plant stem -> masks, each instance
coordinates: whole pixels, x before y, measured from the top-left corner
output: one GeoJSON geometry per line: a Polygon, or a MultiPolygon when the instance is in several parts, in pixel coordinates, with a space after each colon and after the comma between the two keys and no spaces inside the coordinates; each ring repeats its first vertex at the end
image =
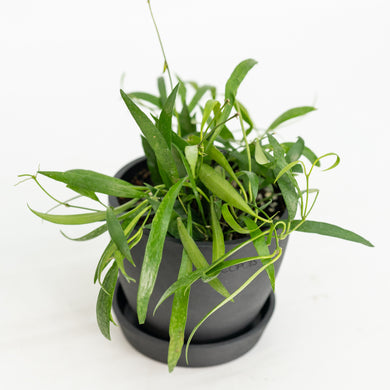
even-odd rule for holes
{"type": "Polygon", "coordinates": [[[159,31],[153,13],[150,2],[150,0],[147,0],[147,1],[152,19],[158,38],[160,46],[164,59],[164,71],[165,69],[167,70],[171,88],[172,91],[173,89],[173,84],[169,66],[167,61],[163,45],[159,31]]]}

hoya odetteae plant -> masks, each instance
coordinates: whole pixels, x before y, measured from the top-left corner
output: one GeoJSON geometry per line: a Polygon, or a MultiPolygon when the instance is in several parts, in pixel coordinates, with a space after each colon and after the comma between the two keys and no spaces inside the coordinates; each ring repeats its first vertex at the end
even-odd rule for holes
{"type": "Polygon", "coordinates": [[[165,237],[169,235],[180,240],[184,249],[177,281],[165,291],[155,309],[170,296],[174,295],[171,318],[171,336],[168,357],[169,370],[173,369],[177,363],[183,346],[189,296],[192,284],[200,278],[221,295],[221,303],[206,315],[193,330],[187,342],[187,348],[195,332],[208,317],[236,296],[262,272],[266,272],[273,289],[275,285],[274,264],[282,254],[280,243],[295,231],[321,234],[373,246],[370,242],[352,232],[331,224],[309,220],[308,217],[317,200],[319,190],[310,187],[310,176],[314,170],[320,168],[323,159],[332,157],[334,162],[325,170],[335,169],[340,159],[335,153],[327,153],[317,157],[300,136],[296,142],[279,142],[275,134],[281,124],[314,111],[314,107],[306,106],[293,108],[283,113],[263,131],[257,129],[244,105],[236,99],[237,90],[249,71],[257,62],[252,59],[243,60],[233,71],[226,83],[222,99],[214,86],[178,81],[174,87],[168,64],[164,54],[164,68],[168,74],[170,89],[168,93],[164,76],[158,79],[158,95],[141,92],[128,93],[120,91],[123,101],[140,129],[148,168],[147,176],[135,177],[132,183],[88,170],[74,169],[63,172],[51,171],[39,171],[33,175],[20,175],[25,180],[33,180],[59,206],[84,211],[76,214],[56,214],[31,210],[37,216],[52,223],[66,225],[79,225],[101,222],[100,226],[79,238],[65,237],[78,241],[87,241],[108,232],[110,239],[98,262],[94,279],[101,286],[97,302],[97,321],[102,334],[110,340],[111,306],[119,272],[130,284],[136,281],[125,269],[125,261],[134,264],[130,250],[139,243],[145,230],[149,231],[138,287],[137,312],[139,323],[143,324],[162,258],[165,237]],[[261,261],[262,267],[235,291],[228,291],[217,276],[225,269],[253,260],[261,261]],[[78,195],[66,201],[59,200],[43,187],[39,176],[44,176],[63,183],[78,195]],[[230,255],[246,245],[254,245],[258,255],[254,257],[230,260],[230,255]],[[197,246],[197,241],[212,241],[212,262],[208,262],[197,246]],[[115,196],[121,200],[119,207],[111,207],[102,200],[100,194],[115,196]],[[225,251],[225,239],[247,238],[230,251],[225,251]],[[74,198],[86,198],[96,205],[89,207],[81,206],[74,198]],[[268,250],[272,240],[277,245],[274,251],[268,250]]]}

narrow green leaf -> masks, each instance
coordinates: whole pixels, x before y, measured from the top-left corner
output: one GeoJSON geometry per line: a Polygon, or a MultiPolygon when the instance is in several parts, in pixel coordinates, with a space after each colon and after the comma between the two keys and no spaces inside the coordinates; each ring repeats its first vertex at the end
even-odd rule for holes
{"type": "Polygon", "coordinates": [[[130,98],[135,99],[142,100],[152,104],[157,107],[162,109],[162,105],[159,97],[156,96],[148,93],[140,92],[133,92],[127,94],[130,98]]]}
{"type": "Polygon", "coordinates": [[[159,172],[157,160],[154,152],[145,137],[141,136],[141,140],[143,148],[146,158],[147,165],[150,172],[152,182],[154,185],[158,185],[162,183],[163,182],[162,180],[159,172]]]}
{"type": "MultiPolygon", "coordinates": [[[[314,233],[322,235],[329,236],[346,240],[355,242],[371,247],[375,246],[367,240],[361,236],[351,231],[342,228],[335,225],[323,222],[312,221],[306,220],[302,225],[297,228],[297,231],[309,233],[314,233]]],[[[302,221],[298,220],[291,221],[291,229],[293,229],[302,221]]]]}
{"type": "Polygon", "coordinates": [[[310,112],[311,112],[317,109],[315,107],[307,106],[301,106],[303,107],[299,107],[293,108],[288,110],[282,114],[276,119],[272,123],[269,127],[268,130],[273,130],[281,124],[288,120],[301,116],[305,115],[310,112]]]}
{"type": "MultiPolygon", "coordinates": [[[[168,367],[170,372],[172,372],[178,361],[181,355],[184,343],[185,329],[187,318],[187,314],[190,290],[189,288],[182,288],[176,292],[173,300],[170,320],[169,331],[170,339],[168,351],[168,367]]],[[[192,264],[185,250],[183,250],[181,263],[178,275],[178,279],[179,279],[188,275],[192,272],[192,264]]],[[[187,224],[187,231],[191,236],[191,217],[187,224]]]]}
{"type": "Polygon", "coordinates": [[[135,266],[134,262],[133,262],[129,248],[127,244],[127,238],[124,233],[124,232],[120,223],[116,217],[114,212],[112,208],[108,207],[106,211],[106,215],[108,230],[111,237],[117,248],[123,256],[129,260],[135,266]]]}
{"type": "MultiPolygon", "coordinates": [[[[312,150],[305,146],[303,150],[302,155],[305,156],[312,164],[316,163],[314,164],[319,167],[320,165],[320,161],[319,161],[317,156],[312,150]]],[[[282,147],[287,149],[288,150],[295,144],[291,142],[286,142],[281,144],[282,147]]]]}
{"type": "MultiPolygon", "coordinates": [[[[100,277],[102,273],[111,260],[116,249],[116,246],[112,239],[109,243],[103,252],[97,265],[94,277],[94,284],[98,279],[100,282],[100,277]]],[[[128,237],[131,233],[138,222],[143,216],[146,212],[150,210],[150,205],[139,211],[135,216],[130,218],[123,221],[122,226],[125,236],[128,237]]]]}
{"type": "Polygon", "coordinates": [[[285,173],[289,172],[292,168],[298,164],[303,164],[299,161],[294,161],[284,166],[284,168],[280,170],[274,181],[275,184],[285,173]]]}
{"type": "MultiPolygon", "coordinates": [[[[188,233],[180,217],[177,221],[180,238],[184,248],[188,255],[191,261],[197,269],[201,269],[205,267],[210,266],[207,261],[193,239],[188,233]]],[[[222,284],[219,279],[213,279],[207,283],[220,294],[225,297],[229,296],[230,294],[222,284]]]]}
{"type": "MultiPolygon", "coordinates": [[[[257,197],[259,188],[260,180],[259,176],[253,172],[242,170],[240,173],[248,178],[249,184],[251,187],[253,199],[257,199],[255,198],[257,197]]],[[[247,188],[249,187],[247,186],[246,186],[247,188]]]]}
{"type": "Polygon", "coordinates": [[[187,106],[185,102],[184,101],[182,110],[179,115],[179,122],[180,126],[181,136],[185,136],[196,132],[196,125],[193,121],[190,115],[190,113],[187,106]]]}
{"type": "Polygon", "coordinates": [[[94,238],[99,236],[104,233],[108,230],[107,224],[104,224],[95,229],[88,233],[78,238],[72,238],[66,235],[64,232],[60,231],[63,236],[68,239],[74,241],[86,241],[94,238]]]}
{"type": "Polygon", "coordinates": [[[192,174],[195,178],[196,163],[197,165],[198,157],[198,146],[196,145],[190,145],[185,147],[185,156],[190,166],[192,174]]]}
{"type": "Polygon", "coordinates": [[[160,94],[160,99],[162,107],[165,103],[167,99],[167,93],[166,88],[165,81],[163,77],[159,77],[157,81],[158,85],[158,89],[160,94]]]}
{"type": "MultiPolygon", "coordinates": [[[[252,242],[257,252],[260,257],[265,257],[270,256],[269,248],[266,242],[266,236],[260,236],[252,242]]],[[[251,232],[250,234],[252,238],[256,236],[259,229],[256,223],[248,218],[245,218],[244,220],[247,227],[251,232]]],[[[275,273],[274,264],[270,264],[266,269],[271,285],[272,289],[275,290],[275,273]]],[[[273,259],[262,259],[261,261],[263,265],[268,265],[273,259]]]]}
{"type": "Polygon", "coordinates": [[[96,308],[96,312],[98,325],[101,332],[107,339],[111,340],[110,333],[111,309],[112,305],[113,295],[117,280],[118,276],[118,265],[114,262],[110,269],[107,273],[104,279],[103,284],[98,296],[96,308]]]}
{"type": "Polygon", "coordinates": [[[79,214],[67,215],[51,214],[43,213],[36,211],[32,209],[28,206],[31,212],[32,212],[39,217],[45,220],[56,224],[71,225],[78,225],[85,224],[102,221],[106,219],[106,211],[79,214]]]}
{"type": "Polygon", "coordinates": [[[212,251],[212,262],[214,262],[224,255],[225,251],[224,235],[219,221],[217,217],[215,209],[215,205],[213,197],[211,197],[210,210],[211,219],[212,235],[213,244],[212,251]]]}
{"type": "Polygon", "coordinates": [[[68,188],[74,191],[83,196],[88,197],[93,200],[96,201],[100,201],[95,193],[95,192],[85,189],[69,185],[67,185],[68,188]]]}
{"type": "Polygon", "coordinates": [[[244,122],[245,122],[249,125],[249,129],[247,129],[246,134],[246,135],[250,134],[250,133],[254,127],[254,125],[253,121],[250,116],[248,111],[245,106],[237,100],[236,99],[235,103],[238,107],[241,114],[241,116],[244,122]]]}
{"type": "Polygon", "coordinates": [[[88,170],[77,169],[62,172],[50,171],[39,171],[38,173],[48,177],[57,181],[63,182],[73,189],[84,190],[90,192],[96,192],[119,197],[136,198],[144,197],[144,193],[138,189],[143,189],[143,187],[135,186],[123,180],[96,172],[88,170]]]}
{"type": "Polygon", "coordinates": [[[158,127],[164,137],[169,148],[171,147],[172,131],[172,117],[174,110],[177,92],[179,87],[179,83],[172,91],[165,103],[159,117],[158,127]]]}
{"type": "Polygon", "coordinates": [[[131,282],[135,283],[136,281],[135,279],[130,277],[126,272],[124,265],[124,262],[125,258],[122,253],[118,250],[115,250],[113,256],[117,265],[118,265],[118,269],[119,269],[121,273],[128,283],[132,283],[131,282]]]}
{"type": "Polygon", "coordinates": [[[191,113],[204,95],[207,91],[211,91],[215,90],[215,87],[209,85],[206,85],[199,87],[196,92],[189,104],[188,106],[188,110],[190,114],[191,113]]]}
{"type": "Polygon", "coordinates": [[[220,102],[216,100],[211,99],[206,102],[203,112],[202,120],[201,125],[201,131],[203,130],[204,126],[206,123],[211,114],[215,109],[219,109],[220,107],[220,102]]]}
{"type": "Polygon", "coordinates": [[[145,322],[149,300],[153,290],[161,260],[164,243],[168,228],[170,219],[175,201],[186,178],[185,177],[173,185],[165,195],[153,219],[148,241],[146,246],[144,260],[142,265],[137,298],[137,311],[139,323],[141,324],[145,322]]]}
{"type": "Polygon", "coordinates": [[[178,173],[177,168],[173,159],[171,151],[166,142],[164,137],[151,121],[121,89],[121,94],[123,99],[131,114],[153,150],[156,156],[158,163],[167,174],[172,182],[176,181],[178,177],[178,173]]]}
{"type": "Polygon", "coordinates": [[[246,59],[237,65],[235,69],[234,69],[225,86],[225,99],[229,99],[231,107],[234,106],[236,96],[238,88],[251,68],[258,62],[252,59],[246,59]]]}
{"type": "Polygon", "coordinates": [[[300,137],[298,137],[298,140],[291,146],[286,155],[286,160],[288,163],[299,160],[299,159],[302,154],[304,150],[305,145],[304,144],[304,140],[300,137]]]}
{"type": "MultiPolygon", "coordinates": [[[[278,185],[280,189],[288,211],[288,218],[290,222],[295,216],[297,211],[298,203],[298,195],[295,189],[295,180],[290,173],[285,174],[278,180],[278,185]]],[[[284,152],[281,146],[273,136],[269,134],[268,137],[270,143],[273,149],[276,162],[276,167],[274,170],[275,176],[278,176],[279,172],[283,170],[287,165],[284,156],[284,152]]]]}
{"type": "Polygon", "coordinates": [[[255,159],[258,164],[263,165],[269,163],[269,161],[265,155],[261,146],[258,139],[256,139],[255,144],[255,159]]]}
{"type": "Polygon", "coordinates": [[[222,213],[223,217],[230,227],[235,231],[241,234],[249,234],[250,232],[249,230],[242,227],[237,223],[233,216],[230,212],[227,204],[225,202],[222,207],[222,213]]]}
{"type": "Polygon", "coordinates": [[[243,211],[251,215],[255,215],[254,211],[251,209],[245,201],[229,182],[223,178],[211,167],[207,164],[203,163],[200,168],[199,173],[199,177],[202,183],[215,195],[219,198],[223,200],[230,205],[243,211]]]}

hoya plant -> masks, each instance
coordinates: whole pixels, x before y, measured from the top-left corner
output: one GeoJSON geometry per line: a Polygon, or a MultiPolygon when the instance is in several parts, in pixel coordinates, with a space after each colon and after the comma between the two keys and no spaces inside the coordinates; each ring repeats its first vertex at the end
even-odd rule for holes
{"type": "Polygon", "coordinates": [[[62,225],[80,225],[100,222],[99,226],[81,237],[73,238],[62,232],[65,237],[77,241],[90,240],[107,232],[110,240],[99,259],[94,279],[100,286],[96,308],[98,325],[103,335],[110,339],[111,306],[119,272],[130,283],[138,283],[137,314],[139,323],[143,325],[162,259],[164,241],[167,235],[179,239],[184,249],[177,259],[181,264],[177,279],[163,294],[155,310],[170,296],[174,295],[171,318],[172,334],[167,362],[171,371],[176,365],[183,345],[189,296],[192,284],[201,279],[220,294],[221,302],[201,320],[193,330],[187,342],[187,347],[195,332],[207,318],[235,297],[263,272],[267,272],[272,288],[276,285],[274,264],[282,254],[281,242],[294,231],[322,234],[372,246],[370,242],[352,232],[328,223],[310,220],[309,215],[318,198],[319,190],[310,186],[311,173],[317,169],[329,170],[336,167],[341,159],[333,152],[317,156],[300,137],[293,142],[278,142],[277,137],[279,126],[292,119],[306,115],[316,109],[310,106],[292,108],[279,116],[266,128],[261,130],[256,127],[246,108],[236,97],[239,86],[256,61],[250,58],[238,64],[227,81],[222,95],[218,94],[216,87],[178,80],[174,86],[166,58],[164,69],[169,77],[158,77],[158,94],[119,91],[124,103],[139,128],[148,169],[146,175],[135,177],[129,182],[89,170],[74,169],[63,172],[39,170],[36,174],[19,175],[34,182],[56,203],[55,207],[62,206],[68,211],[75,209],[81,213],[60,214],[30,210],[43,220],[62,225]],[[224,269],[257,259],[263,265],[235,291],[228,291],[220,280],[219,275],[224,269]],[[138,244],[146,230],[149,230],[140,279],[136,281],[125,269],[125,261],[134,264],[131,249],[138,244]],[[68,200],[59,200],[40,182],[41,175],[62,183],[77,195],[68,200]],[[230,256],[246,245],[253,245],[258,253],[256,257],[229,260],[230,256]],[[212,259],[207,260],[198,247],[197,241],[212,241],[212,259]],[[112,195],[120,200],[119,207],[108,206],[103,195],[112,195]],[[244,237],[233,250],[225,251],[225,241],[244,237]],[[87,198],[93,205],[87,207],[79,202],[79,198],[87,198]],[[323,159],[332,159],[327,168],[322,169],[323,159]],[[271,240],[277,245],[275,250],[269,251],[271,240]]]}

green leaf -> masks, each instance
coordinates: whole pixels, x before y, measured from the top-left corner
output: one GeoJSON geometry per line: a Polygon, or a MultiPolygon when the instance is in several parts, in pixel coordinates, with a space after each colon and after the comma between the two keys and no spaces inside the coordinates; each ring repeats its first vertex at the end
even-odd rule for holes
{"type": "Polygon", "coordinates": [[[149,300],[153,290],[161,260],[164,243],[168,228],[175,201],[186,178],[183,178],[172,186],[166,194],[157,210],[153,219],[148,241],[146,246],[144,260],[142,265],[137,298],[137,311],[139,323],[142,324],[145,322],[149,300]]]}
{"type": "Polygon", "coordinates": [[[160,98],[154,95],[148,93],[140,92],[133,92],[127,94],[129,98],[135,99],[142,100],[150,103],[159,108],[163,107],[162,106],[161,103],[160,98]]]}
{"type": "Polygon", "coordinates": [[[200,168],[199,173],[199,178],[204,185],[215,195],[230,205],[243,211],[251,215],[255,215],[254,211],[251,209],[245,201],[229,182],[223,178],[211,167],[207,164],[203,163],[200,168]]]}
{"type": "Polygon", "coordinates": [[[94,238],[99,236],[104,233],[108,230],[107,224],[104,224],[95,229],[88,233],[78,238],[72,238],[66,235],[64,232],[60,231],[63,236],[68,239],[74,241],[86,241],[94,238]]]}
{"type": "MultiPolygon", "coordinates": [[[[319,167],[320,165],[320,161],[319,161],[317,156],[316,155],[312,150],[305,146],[303,150],[302,155],[305,156],[312,164],[316,163],[314,164],[319,167]]],[[[295,144],[291,142],[286,142],[281,144],[282,147],[287,149],[288,150],[295,144]]]]}
{"type": "Polygon", "coordinates": [[[114,211],[111,207],[108,207],[106,211],[106,215],[108,230],[111,238],[122,255],[126,258],[135,266],[134,262],[133,262],[129,248],[127,244],[127,238],[124,233],[124,232],[120,223],[116,217],[114,211]]]}
{"type": "Polygon", "coordinates": [[[250,134],[250,133],[254,127],[254,125],[253,121],[250,116],[248,111],[245,106],[243,106],[237,99],[235,102],[236,107],[237,105],[239,109],[239,111],[243,120],[244,121],[249,125],[249,129],[247,129],[246,134],[246,135],[250,134]]]}
{"type": "Polygon", "coordinates": [[[294,161],[284,166],[284,168],[280,170],[274,181],[275,184],[283,175],[291,170],[292,170],[293,167],[302,163],[299,161],[294,161]]]}
{"type": "Polygon", "coordinates": [[[162,107],[165,103],[167,99],[167,93],[166,88],[165,81],[163,77],[159,77],[157,81],[158,85],[158,89],[160,94],[160,99],[162,107]]]}
{"type": "MultiPolygon", "coordinates": [[[[225,99],[229,99],[230,103],[230,107],[234,106],[236,96],[238,88],[251,68],[258,62],[252,59],[246,59],[237,65],[235,69],[234,69],[225,86],[225,99]]],[[[226,119],[230,112],[230,110],[226,117],[226,119]]]]}
{"type": "Polygon", "coordinates": [[[288,163],[299,160],[299,159],[302,154],[304,150],[304,140],[300,137],[298,137],[298,140],[291,146],[286,155],[286,160],[288,163]]]}
{"type": "Polygon", "coordinates": [[[181,136],[185,136],[192,133],[196,132],[196,125],[192,120],[190,113],[187,106],[185,102],[184,101],[182,110],[179,115],[179,121],[181,133],[181,136]]]}
{"type": "MultiPolygon", "coordinates": [[[[187,253],[189,258],[196,268],[199,269],[209,266],[207,261],[193,239],[188,233],[180,217],[177,221],[180,238],[184,248],[187,253]]],[[[208,281],[209,285],[220,294],[225,297],[229,296],[230,294],[223,285],[219,279],[215,279],[208,281]]]]}
{"type": "Polygon", "coordinates": [[[111,310],[112,304],[114,291],[116,284],[118,276],[118,265],[114,262],[110,269],[107,273],[104,279],[103,284],[98,296],[96,308],[96,312],[98,325],[101,332],[107,339],[111,340],[110,333],[111,310]]]}
{"type": "Polygon", "coordinates": [[[32,209],[28,206],[31,212],[32,212],[39,217],[45,220],[56,224],[71,225],[78,225],[85,224],[102,221],[106,219],[106,211],[79,214],[65,215],[51,214],[43,213],[36,211],[32,209]]]}
{"type": "Polygon", "coordinates": [[[272,123],[269,127],[268,130],[273,130],[281,124],[288,120],[301,116],[305,115],[310,112],[311,112],[317,109],[315,107],[307,106],[301,106],[303,107],[299,107],[293,108],[288,110],[282,114],[276,119],[272,123]]]}
{"type": "Polygon", "coordinates": [[[205,85],[200,87],[199,87],[196,92],[188,106],[188,111],[191,113],[204,95],[207,91],[209,91],[213,92],[215,89],[215,87],[209,85],[205,85]]]}
{"type": "Polygon", "coordinates": [[[119,197],[134,198],[139,198],[144,196],[143,192],[138,190],[144,188],[135,186],[123,180],[89,170],[77,169],[62,172],[50,171],[39,171],[38,173],[60,182],[67,184],[71,189],[85,190],[89,192],[96,192],[119,197]]]}
{"type": "Polygon", "coordinates": [[[85,189],[73,186],[67,185],[68,188],[74,191],[83,196],[88,197],[93,200],[98,201],[100,201],[99,200],[95,192],[85,189]]]}
{"type": "Polygon", "coordinates": [[[196,163],[197,165],[198,157],[198,146],[196,145],[190,145],[185,147],[185,156],[190,166],[192,174],[195,178],[196,163]]]}
{"type": "Polygon", "coordinates": [[[150,172],[151,178],[152,181],[154,185],[158,185],[162,183],[162,180],[159,172],[157,160],[155,154],[153,150],[150,146],[148,142],[145,137],[141,136],[141,140],[143,148],[146,158],[147,165],[150,172]]]}
{"type": "MultiPolygon", "coordinates": [[[[170,339],[168,351],[168,367],[170,372],[172,372],[178,361],[181,355],[184,342],[185,330],[190,290],[189,288],[182,288],[176,292],[173,300],[170,320],[169,331],[170,339]]],[[[181,263],[178,275],[178,279],[179,279],[188,275],[192,272],[192,264],[185,250],[183,250],[181,263]]],[[[192,224],[191,218],[188,219],[187,226],[187,231],[191,236],[192,224]]]]}
{"type": "Polygon", "coordinates": [[[202,120],[201,125],[201,131],[203,130],[204,126],[206,123],[211,114],[215,109],[219,109],[220,107],[220,102],[216,100],[211,99],[206,102],[203,112],[202,120]]]}
{"type": "MultiPolygon", "coordinates": [[[[100,277],[102,273],[105,268],[109,263],[113,257],[113,255],[116,249],[116,246],[112,239],[106,247],[101,256],[95,271],[94,280],[94,284],[98,279],[100,282],[100,277]]],[[[125,236],[128,237],[131,233],[138,222],[142,217],[150,208],[150,205],[138,211],[140,212],[133,217],[132,215],[131,218],[124,220],[122,226],[125,236]]]]}
{"type": "Polygon", "coordinates": [[[258,139],[256,139],[255,144],[255,159],[258,164],[263,165],[269,163],[269,161],[265,155],[261,146],[258,139]]]}
{"type": "MultiPolygon", "coordinates": [[[[342,228],[335,225],[323,222],[312,221],[306,220],[303,224],[299,226],[296,230],[301,232],[312,233],[329,236],[346,240],[355,242],[371,247],[375,246],[361,236],[351,231],[342,228]]],[[[295,229],[296,226],[302,222],[299,220],[295,220],[291,222],[291,229],[295,229]]]]}
{"type": "Polygon", "coordinates": [[[251,232],[247,229],[243,228],[236,222],[234,218],[230,212],[226,203],[224,203],[222,207],[222,213],[223,217],[229,226],[235,231],[241,234],[248,234],[251,232]]]}
{"type": "MultiPolygon", "coordinates": [[[[259,256],[262,257],[270,256],[269,248],[266,242],[266,236],[260,236],[252,242],[259,256]]],[[[249,219],[250,218],[245,218],[244,220],[247,227],[251,232],[250,234],[252,238],[256,236],[258,231],[260,230],[255,222],[249,219]]],[[[275,271],[273,263],[266,268],[266,269],[272,288],[275,292],[275,271]]],[[[261,261],[263,265],[266,265],[272,261],[272,259],[263,259],[261,261]]]]}
{"type": "Polygon", "coordinates": [[[171,147],[172,132],[172,117],[174,110],[177,92],[179,87],[179,83],[172,91],[165,103],[159,117],[158,127],[163,135],[169,148],[171,147]]]}
{"type": "Polygon", "coordinates": [[[171,151],[166,142],[164,137],[151,121],[121,89],[121,94],[123,99],[131,114],[153,150],[156,156],[159,165],[168,176],[172,182],[175,182],[178,177],[178,173],[177,168],[173,159],[171,151]]]}
{"type": "MultiPolygon", "coordinates": [[[[278,181],[278,185],[280,189],[288,211],[288,218],[290,222],[295,216],[297,211],[298,203],[298,196],[295,189],[295,181],[290,172],[286,174],[282,176],[278,181]]],[[[287,165],[284,156],[284,152],[282,148],[277,141],[273,136],[269,134],[268,138],[274,152],[274,156],[276,160],[276,167],[274,171],[276,178],[281,170],[282,171],[287,165]]]]}
{"type": "Polygon", "coordinates": [[[259,176],[257,175],[253,172],[242,170],[240,173],[248,178],[249,184],[251,187],[253,199],[256,199],[258,193],[260,181],[259,176]]]}
{"type": "Polygon", "coordinates": [[[210,209],[211,221],[213,246],[212,249],[212,262],[214,262],[224,255],[225,251],[224,235],[219,221],[216,214],[215,207],[214,199],[211,197],[210,209]]]}

